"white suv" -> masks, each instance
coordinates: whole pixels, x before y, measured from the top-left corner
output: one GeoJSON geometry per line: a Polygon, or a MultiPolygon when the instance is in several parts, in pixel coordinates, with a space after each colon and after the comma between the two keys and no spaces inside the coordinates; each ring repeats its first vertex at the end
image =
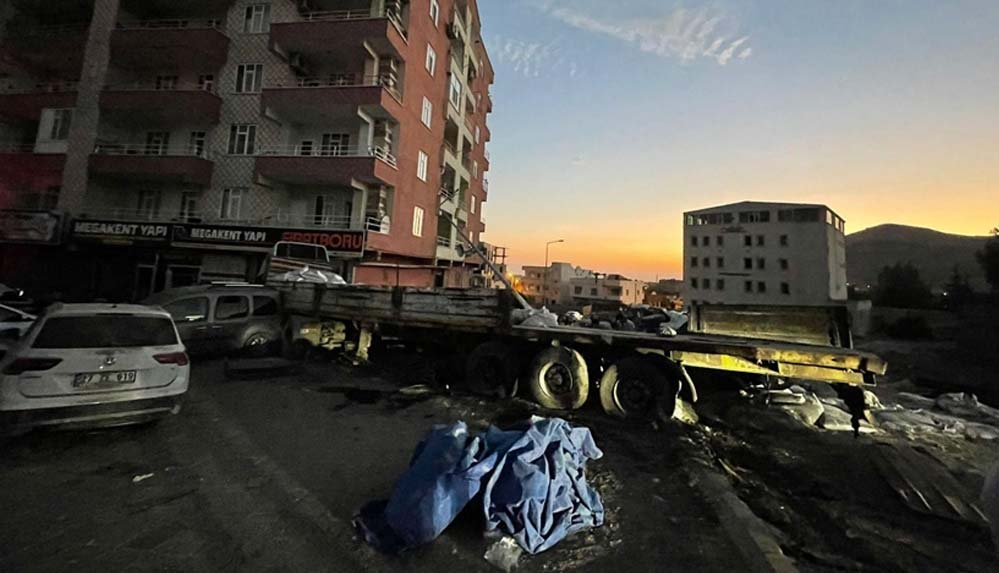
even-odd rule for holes
{"type": "Polygon", "coordinates": [[[65,304],[50,307],[0,361],[0,427],[8,433],[17,433],[34,427],[58,425],[83,426],[113,426],[152,421],[180,410],[180,399],[187,390],[189,381],[189,360],[170,315],[160,308],[135,305],[90,304],[65,304]]]}

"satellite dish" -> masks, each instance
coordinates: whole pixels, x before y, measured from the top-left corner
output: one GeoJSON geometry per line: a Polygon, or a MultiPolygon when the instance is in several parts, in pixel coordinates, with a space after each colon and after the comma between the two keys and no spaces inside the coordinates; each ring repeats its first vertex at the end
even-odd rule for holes
{"type": "Polygon", "coordinates": [[[466,255],[466,249],[464,245],[463,244],[460,244],[456,245],[455,250],[458,256],[464,258],[466,255]]]}

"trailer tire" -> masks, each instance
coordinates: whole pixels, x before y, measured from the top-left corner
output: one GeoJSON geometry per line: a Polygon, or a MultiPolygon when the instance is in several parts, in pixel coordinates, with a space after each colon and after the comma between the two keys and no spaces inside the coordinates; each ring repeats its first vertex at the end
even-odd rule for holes
{"type": "Polygon", "coordinates": [[[580,408],[586,401],[589,391],[589,382],[587,365],[581,354],[570,348],[553,346],[542,350],[533,359],[528,372],[528,379],[533,397],[538,404],[548,409],[573,410],[580,408]]]}
{"type": "Polygon", "coordinates": [[[671,381],[665,369],[649,357],[638,355],[631,355],[617,361],[606,370],[600,380],[600,398],[602,407],[607,414],[615,417],[641,420],[672,416],[675,405],[676,391],[679,387],[677,383],[671,381]]]}
{"type": "Polygon", "coordinates": [[[511,397],[516,394],[519,370],[517,356],[508,345],[497,341],[490,341],[477,345],[469,356],[466,364],[465,373],[466,384],[469,390],[477,394],[502,398],[511,397]]]}

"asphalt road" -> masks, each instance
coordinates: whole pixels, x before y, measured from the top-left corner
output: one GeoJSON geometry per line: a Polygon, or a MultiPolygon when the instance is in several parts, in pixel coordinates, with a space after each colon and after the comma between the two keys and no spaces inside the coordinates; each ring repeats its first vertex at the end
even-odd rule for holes
{"type": "MultiPolygon", "coordinates": [[[[476,516],[463,514],[438,541],[397,558],[379,555],[357,540],[350,521],[356,509],[368,500],[387,497],[395,480],[405,469],[415,445],[433,424],[465,419],[473,427],[526,415],[523,404],[440,396],[413,403],[397,403],[381,393],[355,389],[388,389],[407,380],[391,380],[382,373],[316,364],[292,377],[250,380],[226,380],[221,361],[196,364],[185,410],[155,426],[97,431],[35,433],[5,442],[0,451],[0,571],[130,570],[134,571],[281,570],[310,571],[398,570],[417,571],[497,571],[482,558],[491,541],[483,538],[476,516]]],[[[605,571],[623,568],[633,571],[748,571],[746,546],[719,520],[718,499],[708,499],[685,467],[688,442],[681,427],[659,430],[628,428],[590,412],[580,412],[574,422],[590,426],[605,457],[588,465],[588,477],[603,496],[609,514],[605,526],[573,537],[543,555],[521,558],[518,571],[605,571]]]]}

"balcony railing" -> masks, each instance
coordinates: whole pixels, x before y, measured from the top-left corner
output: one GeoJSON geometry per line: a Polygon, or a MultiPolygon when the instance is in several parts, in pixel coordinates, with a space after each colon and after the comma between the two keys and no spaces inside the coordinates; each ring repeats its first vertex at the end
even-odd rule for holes
{"type": "Polygon", "coordinates": [[[111,84],[106,85],[104,89],[110,91],[159,91],[182,92],[198,92],[203,91],[216,94],[215,89],[214,82],[198,83],[194,82],[161,80],[144,80],[111,84]]]}
{"type": "Polygon", "coordinates": [[[63,93],[76,91],[79,83],[75,81],[57,81],[55,82],[43,82],[37,83],[32,87],[23,87],[10,85],[0,86],[0,93],[5,94],[24,94],[47,93],[63,93]]]}
{"type": "Polygon", "coordinates": [[[452,241],[450,237],[442,237],[438,236],[436,239],[437,246],[442,247],[451,248],[452,245],[452,241]]]}
{"type": "Polygon", "coordinates": [[[214,29],[223,30],[223,22],[219,19],[159,19],[155,20],[121,21],[116,24],[117,29],[129,30],[144,29],[214,29]]]}
{"type": "Polygon", "coordinates": [[[441,197],[444,202],[449,202],[455,200],[457,196],[456,190],[442,187],[439,192],[441,197]]]}
{"type": "Polygon", "coordinates": [[[391,229],[391,224],[389,218],[381,219],[377,217],[367,217],[365,224],[366,230],[381,234],[389,234],[391,229]]]}
{"type": "Polygon", "coordinates": [[[207,149],[203,146],[179,145],[172,145],[149,143],[100,143],[95,146],[94,153],[100,155],[131,155],[154,156],[189,157],[207,158],[207,149]]]}
{"type": "Polygon", "coordinates": [[[346,73],[332,74],[322,77],[300,77],[289,83],[279,81],[270,83],[266,88],[271,89],[329,88],[348,87],[383,87],[399,99],[400,95],[397,88],[398,79],[388,74],[376,75],[369,75],[346,73]]]}
{"type": "Polygon", "coordinates": [[[300,145],[279,145],[275,146],[261,146],[257,152],[257,156],[282,157],[375,157],[396,168],[397,164],[395,156],[386,148],[378,146],[352,146],[330,145],[320,145],[313,147],[304,147],[300,145]]]}
{"type": "Polygon", "coordinates": [[[0,153],[33,153],[35,149],[35,143],[22,143],[0,142],[0,153]]]}

